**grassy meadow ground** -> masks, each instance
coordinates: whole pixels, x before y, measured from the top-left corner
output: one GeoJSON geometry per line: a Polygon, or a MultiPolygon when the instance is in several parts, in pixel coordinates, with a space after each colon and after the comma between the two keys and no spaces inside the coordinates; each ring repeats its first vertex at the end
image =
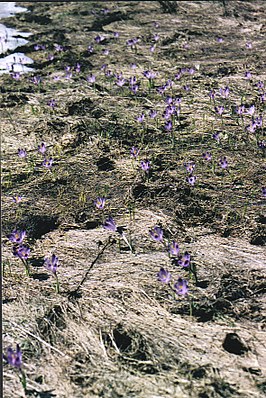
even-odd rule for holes
{"type": "Polygon", "coordinates": [[[3,294],[3,350],[20,344],[23,355],[23,368],[28,380],[26,392],[20,385],[18,369],[4,364],[4,397],[113,398],[197,398],[226,397],[263,398],[266,391],[265,300],[265,223],[265,120],[266,48],[265,1],[254,0],[225,2],[215,1],[181,1],[175,10],[166,9],[172,2],[143,1],[111,2],[21,2],[30,11],[2,21],[8,26],[32,33],[28,44],[16,50],[32,58],[36,72],[19,76],[1,74],[2,234],[3,294]],[[164,242],[175,240],[179,245],[181,254],[188,250],[197,276],[171,261],[165,246],[151,238],[149,231],[156,226],[163,228],[164,242]],[[9,234],[16,228],[27,232],[26,243],[31,249],[28,261],[32,275],[26,276],[22,262],[13,255],[9,234]],[[171,272],[173,283],[180,277],[188,280],[188,295],[176,295],[168,285],[156,280],[161,266],[171,272]],[[44,259],[54,253],[59,257],[58,275],[61,293],[55,292],[53,275],[43,267],[44,259]],[[106,230],[101,225],[110,214],[133,246],[133,253],[117,232],[106,230]],[[51,170],[42,166],[43,156],[37,149],[42,141],[47,145],[46,158],[54,160],[51,170]],[[179,114],[164,118],[168,97],[174,101],[179,114]],[[196,183],[192,185],[186,180],[190,175],[185,166],[191,161],[195,164],[196,183]],[[104,210],[98,210],[93,202],[98,196],[107,198],[104,210]],[[149,159],[151,168],[148,173],[141,169],[140,162],[149,159]],[[145,70],[155,72],[155,78],[150,80],[142,74],[145,70]],[[129,154],[133,145],[140,150],[136,159],[129,154]],[[18,148],[28,152],[25,158],[18,157],[18,148]],[[223,169],[219,163],[225,156],[229,165],[223,169]],[[213,156],[208,162],[201,155],[207,151],[213,156]],[[170,119],[174,123],[170,132],[164,127],[170,119]],[[17,194],[23,198],[18,204],[11,200],[17,194]],[[126,42],[135,38],[139,39],[134,47],[126,42]],[[242,115],[235,111],[241,105],[245,106],[242,115]],[[152,110],[158,111],[155,119],[148,116],[152,110]],[[222,116],[214,109],[224,106],[222,116]],[[47,103],[55,99],[54,109],[47,103]],[[144,113],[144,122],[137,120],[144,113]]]}

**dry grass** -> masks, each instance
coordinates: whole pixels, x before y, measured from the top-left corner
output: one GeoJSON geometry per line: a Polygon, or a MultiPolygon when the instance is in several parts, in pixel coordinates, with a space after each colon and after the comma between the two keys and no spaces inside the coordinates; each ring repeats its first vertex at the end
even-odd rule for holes
{"type": "MultiPolygon", "coordinates": [[[[234,116],[228,111],[222,122],[214,114],[208,91],[230,85],[231,93],[226,106],[231,109],[245,93],[247,105],[254,100],[261,113],[265,113],[264,106],[258,103],[256,91],[242,76],[250,68],[257,80],[264,80],[265,44],[263,18],[266,6],[263,1],[227,3],[227,17],[220,2],[179,2],[177,14],[163,14],[158,2],[107,2],[111,14],[98,18],[90,12],[104,7],[101,3],[22,3],[33,9],[31,14],[10,19],[18,27],[35,33],[33,42],[53,44],[62,41],[68,48],[67,52],[58,55],[55,63],[47,63],[43,52],[34,52],[31,43],[23,49],[34,58],[43,82],[41,89],[37,89],[24,78],[18,83],[2,75],[3,95],[1,105],[3,113],[2,163],[3,249],[3,347],[22,345],[24,365],[28,378],[28,395],[45,398],[92,397],[191,398],[224,397],[260,398],[264,396],[266,367],[265,336],[265,226],[264,203],[260,190],[264,183],[265,159],[258,150],[255,137],[246,135],[234,116]],[[156,121],[149,121],[144,129],[134,120],[144,110],[155,108],[161,113],[165,105],[156,90],[149,92],[142,74],[143,70],[152,69],[158,73],[157,85],[162,84],[182,67],[200,65],[199,72],[185,80],[192,88],[191,92],[182,91],[183,82],[175,81],[174,94],[183,96],[180,126],[176,126],[174,144],[156,121]],[[161,224],[167,239],[177,239],[182,251],[188,250],[198,271],[198,285],[189,280],[189,297],[173,297],[172,290],[156,281],[156,275],[162,265],[171,271],[174,279],[188,274],[173,265],[163,247],[149,238],[149,228],[161,224]],[[12,254],[12,245],[5,236],[15,227],[26,227],[32,252],[30,262],[32,278],[24,276],[23,266],[12,254]],[[107,248],[102,249],[112,234],[101,227],[104,216],[94,209],[93,200],[98,195],[108,197],[104,217],[112,213],[119,226],[123,226],[135,249],[134,255],[116,235],[107,248]],[[135,97],[127,90],[109,84],[99,67],[107,60],[112,71],[123,72],[126,77],[135,74],[142,84],[139,94],[135,97]],[[59,276],[61,294],[55,295],[53,278],[43,268],[43,257],[55,252],[60,259],[59,276]],[[202,161],[202,151],[211,150],[215,161],[226,154],[230,165],[230,173],[215,172],[202,161]],[[87,56],[87,47],[98,33],[108,36],[109,59],[102,55],[87,56]],[[138,164],[130,159],[129,150],[134,145],[141,147],[141,158],[151,159],[152,171],[149,181],[140,173],[138,164]],[[42,159],[35,149],[42,140],[49,144],[49,154],[56,160],[52,172],[43,172],[40,164],[42,159]],[[64,67],[69,64],[74,66],[78,59],[82,65],[81,77],[55,84],[51,78],[55,75],[64,75],[64,67]],[[243,342],[244,351],[237,354],[224,349],[223,343],[228,333],[236,333],[243,342]],[[184,162],[196,161],[198,183],[192,190],[186,185],[184,162]],[[160,42],[153,57],[149,51],[150,38],[154,32],[153,21],[159,22],[160,42]],[[139,35],[143,41],[137,52],[126,50],[125,41],[139,35]],[[93,72],[98,76],[95,89],[85,82],[86,75],[93,72]],[[17,211],[11,203],[11,196],[23,195],[23,201],[17,211]],[[17,147],[27,148],[28,160],[17,159],[17,147]],[[56,98],[58,105],[53,113],[46,105],[50,98],[56,98]],[[93,263],[88,276],[76,295],[71,295],[93,263]],[[222,131],[220,146],[211,138],[214,131],[222,131]],[[223,48],[216,43],[217,35],[226,38],[223,48]],[[109,32],[120,31],[120,41],[115,41],[109,32]],[[253,44],[253,51],[244,48],[247,37],[253,44]],[[128,69],[129,61],[138,63],[135,71],[128,69]],[[52,19],[50,23],[41,24],[43,15],[52,19]],[[130,205],[136,216],[130,216],[130,205]],[[190,47],[186,50],[183,46],[187,41],[190,47]]],[[[24,396],[15,370],[4,366],[4,393],[7,398],[24,396]]]]}

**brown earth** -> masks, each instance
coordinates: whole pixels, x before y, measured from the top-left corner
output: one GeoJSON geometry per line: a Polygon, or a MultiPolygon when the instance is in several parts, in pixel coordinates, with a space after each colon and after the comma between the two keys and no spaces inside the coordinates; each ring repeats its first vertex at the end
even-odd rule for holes
{"type": "MultiPolygon", "coordinates": [[[[3,348],[20,343],[23,353],[23,366],[28,378],[27,396],[48,397],[130,397],[151,398],[264,397],[266,389],[265,301],[265,200],[260,189],[265,185],[265,153],[256,143],[266,139],[263,125],[255,134],[247,133],[233,109],[242,102],[247,108],[255,103],[256,116],[265,115],[265,103],[261,102],[256,82],[265,80],[265,1],[251,1],[217,2],[205,1],[180,1],[174,13],[164,12],[162,2],[123,2],[22,2],[31,11],[3,20],[6,25],[33,33],[28,44],[18,50],[35,60],[36,76],[41,76],[41,84],[37,86],[30,82],[31,75],[24,75],[18,82],[7,75],[1,75],[2,168],[3,348]],[[148,229],[161,224],[166,239],[179,242],[182,253],[188,250],[197,269],[198,282],[184,270],[173,265],[164,247],[150,238],[148,229]],[[164,100],[156,89],[168,79],[174,79],[174,84],[166,95],[182,96],[181,113],[172,135],[164,131],[162,113],[165,108],[164,100]],[[26,228],[30,254],[31,277],[24,275],[23,264],[12,255],[12,244],[6,236],[15,228],[26,228]],[[168,268],[175,280],[180,276],[189,279],[189,295],[182,297],[173,294],[171,289],[156,280],[160,267],[168,268]],[[136,75],[141,85],[135,96],[127,86],[120,88],[105,76],[101,66],[106,63],[112,72],[122,72],[126,78],[136,75]],[[117,234],[104,230],[101,223],[110,214],[123,227],[134,248],[133,254],[117,234]],[[58,271],[61,293],[55,294],[53,278],[43,266],[43,258],[55,252],[61,263],[58,271]],[[229,99],[216,98],[216,105],[225,105],[223,117],[218,117],[208,95],[211,88],[216,91],[225,86],[231,87],[229,99]],[[48,146],[48,154],[55,160],[51,171],[43,171],[41,154],[36,149],[43,140],[48,146]],[[187,184],[184,162],[195,161],[197,180],[194,188],[187,184]],[[155,87],[149,89],[142,72],[149,69],[156,71],[155,87]],[[107,205],[102,213],[95,208],[93,201],[97,196],[107,196],[107,205]],[[145,157],[151,161],[151,172],[148,180],[138,165],[145,157]],[[186,74],[178,81],[173,77],[183,67],[196,68],[195,75],[186,74]],[[81,65],[81,73],[74,72],[71,79],[65,79],[65,66],[74,68],[78,61],[81,65]],[[217,164],[221,156],[227,156],[230,172],[221,170],[217,164]],[[132,145],[140,147],[140,157],[136,162],[129,156],[132,145]],[[126,41],[134,36],[140,39],[135,52],[126,45],[126,41]],[[212,151],[213,167],[201,159],[204,151],[212,151]],[[148,118],[147,111],[155,108],[159,114],[157,121],[148,118]],[[17,157],[17,148],[26,148],[28,155],[24,160],[17,157]],[[156,32],[160,37],[153,54],[149,50],[156,32]],[[143,112],[147,113],[145,125],[141,126],[135,119],[143,112]],[[85,80],[90,73],[96,74],[95,87],[85,80]],[[24,197],[18,206],[11,202],[14,194],[24,197]],[[100,33],[106,40],[97,45],[93,39],[100,33]],[[57,105],[53,111],[46,103],[54,97],[57,105]],[[54,43],[65,46],[65,51],[54,52],[54,43]],[[46,50],[34,51],[35,44],[46,44],[46,50]],[[220,132],[220,143],[211,138],[214,132],[220,132]],[[245,71],[252,71],[251,82],[244,78],[245,71]],[[96,51],[89,55],[87,48],[92,43],[96,51]],[[77,294],[72,294],[85,276],[77,294]],[[104,48],[110,48],[109,56],[102,53],[104,48]],[[55,54],[53,61],[47,59],[47,54],[55,54]],[[190,85],[190,92],[183,89],[185,84],[190,85]],[[217,36],[225,40],[217,43],[217,36]],[[120,38],[113,37],[116,30],[120,38]]],[[[4,365],[4,397],[25,397],[15,369],[4,365]]],[[[252,116],[244,115],[244,127],[249,125],[252,116]]]]}

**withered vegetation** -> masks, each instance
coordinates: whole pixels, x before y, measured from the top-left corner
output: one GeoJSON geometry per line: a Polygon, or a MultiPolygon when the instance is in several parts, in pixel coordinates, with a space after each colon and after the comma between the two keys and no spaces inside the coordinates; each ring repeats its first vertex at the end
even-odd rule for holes
{"type": "MultiPolygon", "coordinates": [[[[1,75],[2,167],[3,303],[3,349],[18,343],[22,346],[24,367],[28,378],[27,395],[44,398],[95,397],[114,398],[263,397],[266,391],[265,306],[265,202],[260,189],[265,185],[265,152],[258,147],[257,140],[265,140],[265,127],[260,128],[260,137],[246,132],[233,110],[242,102],[247,108],[253,104],[265,117],[265,104],[261,103],[255,82],[265,81],[265,1],[114,2],[22,2],[30,10],[3,21],[8,25],[33,33],[28,44],[17,50],[34,59],[35,74],[41,77],[42,83],[37,87],[29,81],[30,75],[24,75],[17,81],[6,75],[1,75]],[[160,267],[166,267],[175,278],[186,273],[172,264],[165,249],[149,237],[149,229],[156,225],[162,226],[166,238],[179,242],[182,252],[189,251],[197,268],[198,282],[189,280],[189,297],[174,296],[169,288],[156,280],[160,267]],[[172,137],[164,131],[162,119],[158,123],[147,116],[142,126],[135,117],[154,108],[162,115],[165,105],[157,88],[185,67],[195,68],[195,74],[174,82],[173,96],[182,96],[181,112],[172,137]],[[12,245],[6,236],[15,228],[26,229],[30,253],[31,278],[24,275],[23,264],[12,255],[12,245]],[[105,62],[113,72],[122,73],[127,78],[135,74],[142,86],[135,96],[127,86],[120,88],[105,77],[101,67],[105,62]],[[119,226],[123,226],[135,250],[133,254],[119,237],[102,228],[103,219],[111,214],[119,226]],[[43,267],[43,258],[55,252],[61,263],[58,271],[61,293],[55,294],[53,277],[43,267]],[[231,91],[228,100],[216,99],[227,108],[222,118],[216,115],[208,93],[228,85],[231,91]],[[36,147],[43,141],[47,143],[49,155],[55,160],[51,171],[43,170],[42,157],[36,147]],[[192,188],[186,181],[187,173],[183,163],[196,162],[197,183],[192,188]],[[149,89],[142,72],[149,69],[156,72],[155,87],[149,89]],[[146,178],[139,166],[140,159],[152,161],[150,179],[146,178]],[[103,212],[96,210],[93,201],[98,195],[107,197],[107,205],[103,212]],[[82,71],[65,80],[65,66],[75,67],[79,61],[82,71]],[[215,169],[202,159],[202,152],[212,151],[215,169]],[[47,60],[47,54],[54,53],[54,43],[65,46],[65,51],[56,53],[53,60],[47,60]],[[216,165],[221,156],[227,156],[229,173],[216,165]],[[126,41],[134,37],[141,39],[135,51],[126,45],[126,41]],[[140,148],[139,160],[135,161],[129,156],[132,145],[140,148]],[[155,32],[161,36],[153,54],[149,49],[155,32]],[[26,159],[17,158],[17,148],[26,148],[28,155],[26,159]],[[18,207],[12,202],[14,194],[24,198],[18,207]],[[34,51],[34,44],[46,44],[46,51],[34,51]],[[86,76],[96,74],[96,84],[88,84],[86,76]],[[99,34],[106,38],[101,44],[95,44],[94,37],[99,34]],[[245,71],[252,71],[252,82],[244,78],[245,71]],[[57,101],[54,111],[47,104],[53,98],[57,101]],[[96,49],[92,55],[86,49],[91,43],[96,49]],[[211,136],[220,131],[220,144],[211,136]],[[104,48],[111,49],[108,56],[101,53],[104,48]],[[182,88],[184,84],[190,85],[190,92],[182,88]],[[252,42],[252,50],[246,47],[247,42],[252,42]],[[130,63],[136,63],[136,69],[130,69],[130,63]],[[119,38],[112,36],[117,30],[119,38]]],[[[14,368],[4,366],[4,397],[23,397],[24,393],[14,368]]]]}

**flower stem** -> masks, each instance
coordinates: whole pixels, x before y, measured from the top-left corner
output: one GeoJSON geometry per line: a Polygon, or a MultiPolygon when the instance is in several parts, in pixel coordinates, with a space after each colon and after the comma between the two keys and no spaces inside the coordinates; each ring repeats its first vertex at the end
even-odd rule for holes
{"type": "Polygon", "coordinates": [[[22,260],[23,264],[25,268],[25,270],[26,276],[30,276],[30,271],[29,266],[27,262],[27,260],[23,259],[22,260]]]}
{"type": "Polygon", "coordinates": [[[20,368],[20,381],[25,392],[26,392],[27,381],[26,380],[26,375],[20,368]]]}
{"type": "Polygon", "coordinates": [[[56,282],[55,289],[57,294],[59,294],[60,290],[59,286],[59,282],[57,274],[55,274],[56,282]]]}

